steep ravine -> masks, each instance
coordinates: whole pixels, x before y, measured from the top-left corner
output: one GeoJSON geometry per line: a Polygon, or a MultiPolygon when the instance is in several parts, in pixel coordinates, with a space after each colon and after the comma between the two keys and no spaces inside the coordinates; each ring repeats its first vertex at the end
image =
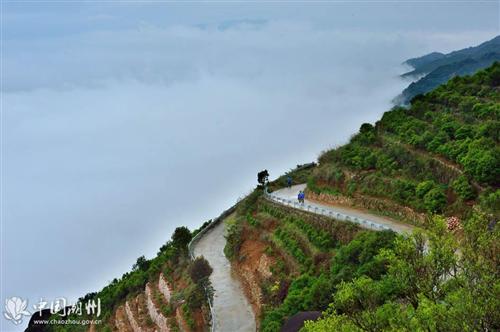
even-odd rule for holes
{"type": "Polygon", "coordinates": [[[214,289],[214,321],[215,331],[220,332],[253,332],[256,330],[255,319],[255,315],[249,302],[245,296],[240,282],[232,273],[230,263],[223,252],[226,241],[224,234],[224,223],[220,222],[203,236],[196,244],[194,248],[194,252],[195,256],[204,256],[213,268],[213,273],[210,277],[211,282],[214,289]]]}

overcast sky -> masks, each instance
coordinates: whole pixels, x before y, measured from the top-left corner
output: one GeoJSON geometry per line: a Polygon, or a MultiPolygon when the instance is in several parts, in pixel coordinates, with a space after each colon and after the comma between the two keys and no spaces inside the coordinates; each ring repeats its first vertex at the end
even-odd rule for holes
{"type": "MultiPolygon", "coordinates": [[[[427,2],[361,1],[326,3],[293,2],[120,3],[35,1],[3,3],[3,119],[2,252],[2,298],[17,296],[29,299],[30,305],[42,298],[50,300],[63,296],[71,300],[100,288],[129,270],[137,257],[144,254],[150,259],[178,226],[185,225],[192,229],[223,211],[254,187],[258,170],[268,168],[273,178],[298,164],[315,160],[321,151],[347,141],[363,122],[375,122],[391,105],[391,101],[408,83],[398,79],[404,59],[436,51],[446,52],[478,44],[499,33],[499,2],[427,2]]],[[[2,320],[1,331],[15,330],[12,323],[2,320]]]]}

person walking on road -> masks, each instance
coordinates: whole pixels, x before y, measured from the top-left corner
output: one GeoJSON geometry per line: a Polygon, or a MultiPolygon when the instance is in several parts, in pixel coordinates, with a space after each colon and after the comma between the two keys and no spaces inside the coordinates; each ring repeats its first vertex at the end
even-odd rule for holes
{"type": "Polygon", "coordinates": [[[305,199],[305,195],[304,191],[300,191],[298,194],[298,199],[299,203],[302,203],[303,204],[305,199]]]}

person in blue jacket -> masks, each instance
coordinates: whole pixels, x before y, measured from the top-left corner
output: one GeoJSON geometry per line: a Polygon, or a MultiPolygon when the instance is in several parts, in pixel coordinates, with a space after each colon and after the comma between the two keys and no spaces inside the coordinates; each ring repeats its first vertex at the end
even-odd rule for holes
{"type": "Polygon", "coordinates": [[[287,187],[290,188],[291,188],[292,184],[292,179],[289,175],[287,178],[287,187]]]}
{"type": "Polygon", "coordinates": [[[298,195],[298,200],[300,203],[304,203],[305,198],[305,194],[304,191],[300,191],[298,195]]]}

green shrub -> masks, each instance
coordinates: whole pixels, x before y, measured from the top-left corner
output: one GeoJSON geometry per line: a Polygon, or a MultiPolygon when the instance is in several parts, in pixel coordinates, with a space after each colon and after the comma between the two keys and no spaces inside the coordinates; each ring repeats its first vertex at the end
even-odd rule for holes
{"type": "Polygon", "coordinates": [[[260,227],[261,223],[249,213],[248,213],[246,217],[246,219],[249,225],[253,226],[251,227],[256,227],[256,228],[260,227]]]}
{"type": "Polygon", "coordinates": [[[434,181],[430,180],[425,180],[427,181],[420,182],[417,186],[415,192],[417,197],[421,198],[421,199],[432,189],[436,187],[436,183],[434,181]]]}
{"type": "Polygon", "coordinates": [[[427,210],[432,213],[438,213],[442,211],[445,206],[447,202],[446,194],[445,193],[443,189],[439,187],[435,187],[425,194],[424,199],[424,205],[427,210]]]}
{"type": "Polygon", "coordinates": [[[190,265],[189,270],[189,274],[193,282],[196,284],[205,279],[209,279],[207,278],[212,274],[213,270],[212,268],[206,259],[202,256],[198,257],[196,257],[196,258],[190,265]]]}
{"type": "Polygon", "coordinates": [[[458,195],[462,200],[470,200],[475,198],[475,193],[473,188],[470,184],[466,177],[462,175],[462,176],[458,177],[452,184],[452,188],[458,195]]]}
{"type": "Polygon", "coordinates": [[[242,237],[242,227],[240,223],[236,223],[230,225],[227,230],[226,239],[226,244],[224,248],[224,253],[226,257],[230,260],[232,260],[236,258],[241,246],[242,242],[243,242],[242,237]]]}
{"type": "Polygon", "coordinates": [[[190,242],[192,238],[192,234],[188,228],[183,226],[184,227],[177,227],[174,232],[172,236],[172,244],[177,248],[181,250],[187,250],[187,246],[189,242],[190,242]]]}
{"type": "Polygon", "coordinates": [[[286,251],[300,263],[303,265],[307,265],[308,260],[306,255],[299,243],[291,233],[281,228],[277,228],[274,233],[275,236],[283,246],[286,251]]]}

